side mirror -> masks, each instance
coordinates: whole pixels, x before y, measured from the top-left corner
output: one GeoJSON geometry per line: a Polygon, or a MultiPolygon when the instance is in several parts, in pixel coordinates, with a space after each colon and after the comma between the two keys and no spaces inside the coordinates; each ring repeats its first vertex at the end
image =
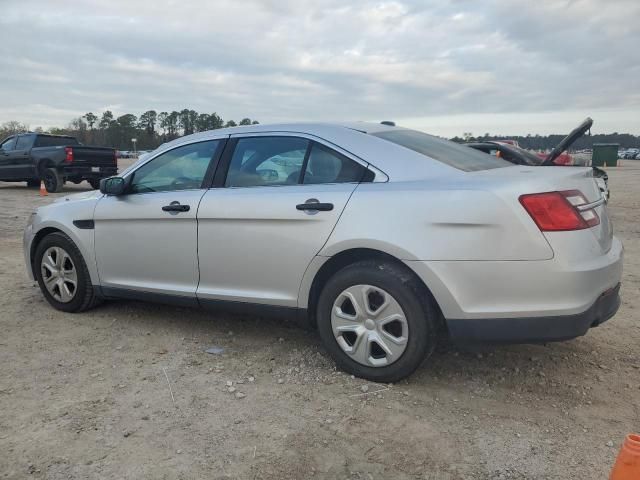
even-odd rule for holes
{"type": "Polygon", "coordinates": [[[120,177],[108,177],[110,178],[100,179],[100,192],[107,195],[114,196],[122,195],[125,191],[126,185],[124,178],[120,177]]]}

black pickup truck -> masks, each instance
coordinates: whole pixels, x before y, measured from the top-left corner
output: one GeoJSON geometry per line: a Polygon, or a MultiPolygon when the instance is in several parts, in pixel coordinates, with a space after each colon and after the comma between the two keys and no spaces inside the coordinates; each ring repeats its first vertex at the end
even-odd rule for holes
{"type": "Polygon", "coordinates": [[[12,136],[5,139],[0,143],[0,181],[15,182],[27,181],[28,186],[38,186],[43,179],[47,192],[59,192],[66,180],[77,184],[86,179],[94,189],[98,189],[100,179],[117,174],[117,166],[116,151],[110,148],[87,146],[81,145],[75,137],[32,133],[25,133],[12,136]]]}

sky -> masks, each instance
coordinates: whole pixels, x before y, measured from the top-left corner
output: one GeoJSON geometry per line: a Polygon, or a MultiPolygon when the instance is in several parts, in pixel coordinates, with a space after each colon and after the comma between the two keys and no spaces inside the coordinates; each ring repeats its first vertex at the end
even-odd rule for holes
{"type": "Polygon", "coordinates": [[[253,118],[263,123],[287,121],[394,120],[397,124],[443,136],[491,134],[567,133],[587,116],[594,118],[593,133],[627,132],[640,135],[640,0],[420,0],[376,1],[352,0],[83,0],[3,0],[0,21],[0,121],[17,120],[34,127],[66,126],[72,119],[90,111],[99,115],[107,109],[116,114],[189,109],[221,115],[225,119],[253,118]]]}

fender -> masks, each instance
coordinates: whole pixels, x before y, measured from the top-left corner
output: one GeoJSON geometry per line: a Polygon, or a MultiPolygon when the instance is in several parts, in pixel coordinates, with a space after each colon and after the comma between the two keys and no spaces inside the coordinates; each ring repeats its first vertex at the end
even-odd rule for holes
{"type": "Polygon", "coordinates": [[[25,243],[25,254],[29,260],[29,264],[32,265],[32,256],[34,252],[34,240],[40,238],[39,233],[46,229],[54,229],[65,233],[76,245],[80,251],[86,264],[93,285],[98,286],[100,283],[94,251],[94,229],[81,228],[84,224],[79,222],[80,228],[72,223],[68,224],[70,218],[73,221],[93,220],[95,207],[100,197],[96,192],[88,192],[63,198],[38,209],[32,220],[30,237],[25,243]],[[65,208],[56,208],[60,206],[65,208]]]}

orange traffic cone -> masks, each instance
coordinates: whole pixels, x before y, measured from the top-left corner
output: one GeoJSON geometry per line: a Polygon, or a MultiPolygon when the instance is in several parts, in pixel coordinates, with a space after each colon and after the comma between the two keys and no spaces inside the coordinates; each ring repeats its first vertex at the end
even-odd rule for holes
{"type": "Polygon", "coordinates": [[[636,480],[640,479],[640,435],[630,434],[625,439],[610,475],[609,480],[636,480]]]}
{"type": "Polygon", "coordinates": [[[39,192],[40,196],[47,196],[48,194],[47,189],[46,191],[45,185],[43,180],[41,180],[39,192]]]}

